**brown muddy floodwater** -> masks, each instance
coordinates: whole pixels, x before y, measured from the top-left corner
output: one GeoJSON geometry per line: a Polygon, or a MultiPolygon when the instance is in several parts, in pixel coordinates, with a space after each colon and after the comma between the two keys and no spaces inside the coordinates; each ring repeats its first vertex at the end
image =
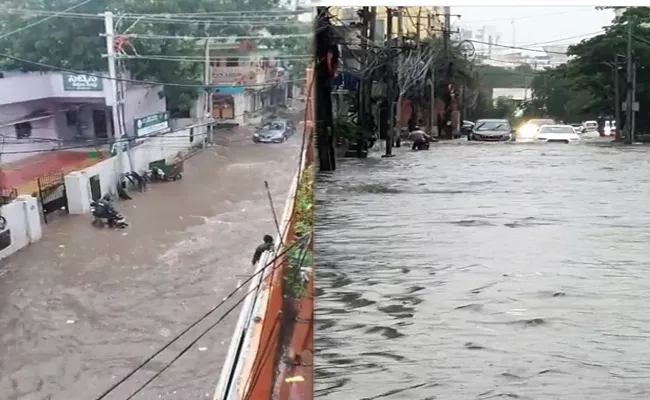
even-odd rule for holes
{"type": "MultiPolygon", "coordinates": [[[[101,230],[90,227],[90,216],[59,216],[47,227],[44,239],[7,259],[0,269],[0,400],[92,400],[219,302],[253,271],[249,259],[264,234],[274,234],[275,227],[263,180],[269,180],[277,214],[281,216],[291,181],[297,169],[301,139],[298,134],[282,145],[254,145],[249,129],[238,130],[220,133],[217,146],[193,157],[186,163],[183,181],[151,185],[147,193],[134,195],[134,200],[117,204],[132,225],[124,231],[101,230]]],[[[235,311],[140,394],[136,399],[211,399],[239,311],[235,311]]],[[[157,358],[106,399],[124,399],[157,371],[236,302],[235,298],[157,358]]]]}
{"type": "Polygon", "coordinates": [[[320,177],[317,191],[315,336],[316,398],[324,400],[346,399],[416,400],[435,399],[533,399],[537,400],[650,399],[650,316],[647,309],[650,298],[650,148],[646,146],[618,147],[596,140],[575,145],[519,144],[455,142],[435,144],[430,151],[416,152],[401,148],[394,159],[345,160],[334,174],[320,177]]]}

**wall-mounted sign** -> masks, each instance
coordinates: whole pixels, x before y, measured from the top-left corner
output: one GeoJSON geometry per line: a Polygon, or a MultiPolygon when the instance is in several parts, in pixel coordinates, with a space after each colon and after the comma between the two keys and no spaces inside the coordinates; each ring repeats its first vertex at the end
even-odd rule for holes
{"type": "Polygon", "coordinates": [[[78,74],[62,73],[64,91],[103,91],[103,83],[102,78],[95,76],[88,75],[84,74],[78,74]]]}
{"type": "Polygon", "coordinates": [[[170,127],[169,117],[167,112],[162,112],[154,114],[144,117],[135,119],[134,124],[135,128],[134,132],[136,137],[144,136],[164,131],[169,129],[170,127]]]}

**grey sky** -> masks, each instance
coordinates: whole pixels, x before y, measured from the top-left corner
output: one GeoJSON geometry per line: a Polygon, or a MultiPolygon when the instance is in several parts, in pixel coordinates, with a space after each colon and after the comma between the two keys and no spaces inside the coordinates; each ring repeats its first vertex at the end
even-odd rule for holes
{"type": "Polygon", "coordinates": [[[525,47],[527,45],[552,41],[547,44],[575,44],[586,37],[569,38],[599,31],[604,26],[609,25],[615,14],[610,10],[597,11],[595,7],[575,6],[570,7],[548,6],[507,6],[465,7],[457,6],[451,8],[451,12],[462,16],[460,20],[452,16],[461,26],[474,29],[478,29],[485,25],[492,25],[502,34],[498,44],[511,45],[513,42],[513,32],[511,19],[514,19],[516,45],[525,47]]]}

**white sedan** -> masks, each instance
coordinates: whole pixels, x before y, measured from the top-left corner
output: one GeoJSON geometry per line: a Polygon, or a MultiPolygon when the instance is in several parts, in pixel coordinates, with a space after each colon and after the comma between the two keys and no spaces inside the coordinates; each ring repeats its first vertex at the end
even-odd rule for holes
{"type": "Polygon", "coordinates": [[[580,140],[580,136],[576,134],[572,126],[568,125],[543,125],[538,130],[535,136],[536,141],[542,142],[543,141],[549,143],[575,143],[580,140]]]}

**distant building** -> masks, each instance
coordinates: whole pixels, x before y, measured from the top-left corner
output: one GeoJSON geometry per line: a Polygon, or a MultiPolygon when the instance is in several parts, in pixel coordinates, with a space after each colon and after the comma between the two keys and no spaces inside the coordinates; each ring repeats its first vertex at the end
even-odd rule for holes
{"type": "Polygon", "coordinates": [[[528,88],[492,88],[492,102],[496,105],[498,98],[504,98],[509,99],[517,106],[521,105],[524,102],[532,98],[532,90],[528,88]]]}
{"type": "MultiPolygon", "coordinates": [[[[430,6],[428,7],[403,7],[403,13],[401,17],[404,34],[407,36],[412,35],[417,35],[421,38],[432,36],[441,36],[443,25],[443,7],[430,6]]],[[[333,25],[348,25],[353,22],[360,22],[357,12],[363,7],[330,7],[329,11],[334,16],[333,25]]],[[[376,8],[376,29],[377,35],[375,40],[382,42],[386,36],[387,32],[387,7],[380,6],[376,8]]],[[[397,33],[398,23],[396,16],[392,25],[392,37],[395,37],[397,33]]]]}

